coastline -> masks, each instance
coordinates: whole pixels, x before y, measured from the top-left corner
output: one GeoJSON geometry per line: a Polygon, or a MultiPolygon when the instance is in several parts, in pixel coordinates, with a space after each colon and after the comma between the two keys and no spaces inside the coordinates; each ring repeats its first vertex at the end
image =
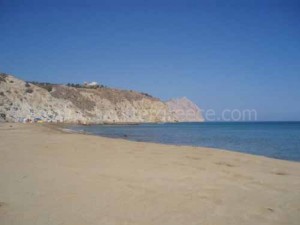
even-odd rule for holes
{"type": "Polygon", "coordinates": [[[201,147],[179,146],[131,141],[117,138],[109,138],[63,131],[58,125],[3,123],[0,127],[0,177],[0,224],[158,224],[251,224],[255,223],[272,224],[297,224],[300,219],[300,163],[229,151],[201,147]]]}
{"type": "Polygon", "coordinates": [[[162,124],[143,123],[138,126],[118,125],[113,126],[109,125],[101,125],[97,124],[89,126],[66,124],[66,131],[82,133],[109,138],[129,140],[131,141],[172,145],[184,147],[189,146],[196,147],[211,148],[217,150],[222,150],[231,151],[277,159],[300,162],[300,154],[299,150],[300,140],[296,138],[299,134],[300,122],[274,122],[273,124],[269,122],[251,122],[246,123],[242,122],[202,123],[189,122],[187,123],[166,123],[162,124]],[[293,127],[298,126],[298,133],[293,127]],[[236,132],[241,129],[244,132],[236,132]]]}

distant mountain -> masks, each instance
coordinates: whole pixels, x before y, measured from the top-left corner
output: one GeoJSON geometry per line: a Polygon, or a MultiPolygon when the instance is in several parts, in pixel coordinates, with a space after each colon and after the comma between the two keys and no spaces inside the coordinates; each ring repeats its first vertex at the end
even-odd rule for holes
{"type": "Polygon", "coordinates": [[[48,122],[88,123],[129,123],[152,122],[173,122],[196,121],[203,121],[200,110],[196,105],[186,98],[164,102],[147,94],[133,91],[115,89],[106,87],[102,85],[76,85],[72,84],[64,85],[51,84],[47,83],[27,82],[21,80],[11,75],[0,73],[0,120],[5,121],[24,122],[22,121],[42,120],[48,122]]]}
{"type": "Polygon", "coordinates": [[[173,99],[171,100],[166,102],[170,112],[172,112],[174,117],[176,121],[195,122],[200,122],[204,121],[204,117],[203,119],[200,108],[194,103],[192,101],[185,97],[181,97],[183,98],[173,99]]]}

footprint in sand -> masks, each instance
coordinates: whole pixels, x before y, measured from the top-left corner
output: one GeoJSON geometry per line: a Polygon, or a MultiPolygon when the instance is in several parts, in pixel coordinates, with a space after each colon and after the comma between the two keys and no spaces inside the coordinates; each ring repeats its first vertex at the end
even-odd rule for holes
{"type": "Polygon", "coordinates": [[[220,161],[222,162],[217,162],[214,164],[219,165],[223,165],[229,167],[237,167],[235,165],[225,162],[224,162],[220,161]]]}

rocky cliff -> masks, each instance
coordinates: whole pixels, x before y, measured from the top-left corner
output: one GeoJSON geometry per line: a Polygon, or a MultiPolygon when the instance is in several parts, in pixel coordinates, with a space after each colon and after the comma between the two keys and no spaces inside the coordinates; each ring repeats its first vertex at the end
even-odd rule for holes
{"type": "Polygon", "coordinates": [[[100,86],[96,88],[75,87],[71,87],[64,85],[47,85],[43,86],[30,83],[18,79],[13,76],[1,73],[0,76],[0,120],[5,121],[10,121],[21,122],[28,120],[40,119],[49,122],[91,123],[127,123],[150,122],[166,122],[201,121],[201,114],[199,108],[187,99],[181,100],[177,102],[173,100],[170,102],[165,103],[149,95],[132,91],[122,90],[100,86]],[[182,116],[185,112],[192,115],[187,116],[182,116]],[[191,113],[194,109],[194,118],[191,113]]]}
{"type": "Polygon", "coordinates": [[[204,121],[200,108],[195,104],[191,101],[185,97],[181,97],[183,98],[175,99],[170,99],[172,100],[166,102],[167,105],[170,112],[173,113],[173,116],[176,121],[178,121],[183,122],[181,121],[190,122],[200,122],[204,121]]]}

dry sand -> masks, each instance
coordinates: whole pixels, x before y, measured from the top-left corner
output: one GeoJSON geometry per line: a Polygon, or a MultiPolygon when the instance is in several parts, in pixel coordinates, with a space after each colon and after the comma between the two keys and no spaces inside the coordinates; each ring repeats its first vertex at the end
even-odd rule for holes
{"type": "Polygon", "coordinates": [[[211,224],[237,225],[276,224],[300,224],[300,163],[284,161],[249,155],[205,148],[183,147],[146,143],[141,143],[77,134],[70,134],[37,124],[0,124],[0,224],[41,225],[48,224],[52,225],[97,224],[108,225],[131,224],[141,225],[146,224],[176,225],[211,224]]]}

